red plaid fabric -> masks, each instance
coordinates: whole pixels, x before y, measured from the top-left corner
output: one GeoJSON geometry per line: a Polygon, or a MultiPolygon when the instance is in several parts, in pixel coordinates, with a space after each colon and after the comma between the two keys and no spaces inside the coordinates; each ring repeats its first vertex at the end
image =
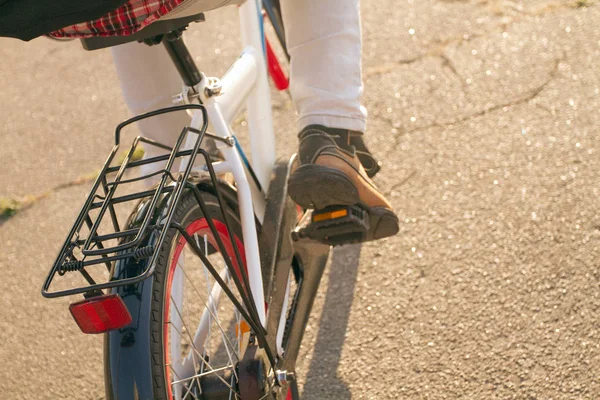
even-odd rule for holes
{"type": "Polygon", "coordinates": [[[126,4],[96,20],[85,22],[63,28],[48,35],[54,38],[84,38],[98,36],[124,36],[133,34],[171,11],[186,0],[130,0],[126,4]]]}

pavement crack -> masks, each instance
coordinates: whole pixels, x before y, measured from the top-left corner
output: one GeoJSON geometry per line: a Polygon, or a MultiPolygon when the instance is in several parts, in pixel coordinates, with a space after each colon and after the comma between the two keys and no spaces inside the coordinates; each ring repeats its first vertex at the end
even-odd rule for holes
{"type": "Polygon", "coordinates": [[[428,53],[424,53],[420,55],[412,58],[400,60],[392,63],[387,63],[374,67],[367,68],[364,73],[364,77],[367,78],[373,76],[382,75],[391,72],[399,66],[408,65],[415,63],[425,58],[430,55],[428,53]]]}
{"type": "Polygon", "coordinates": [[[19,212],[27,209],[31,207],[37,203],[41,200],[49,196],[52,192],[52,189],[47,191],[36,195],[31,194],[23,196],[19,198],[9,197],[0,197],[0,227],[9,219],[15,215],[19,212]]]}
{"type": "Polygon", "coordinates": [[[484,35],[476,34],[478,35],[467,35],[457,38],[452,38],[447,40],[440,44],[432,45],[428,51],[412,58],[404,59],[391,63],[387,63],[374,67],[367,68],[364,73],[364,77],[366,78],[379,75],[383,75],[392,71],[401,66],[411,65],[430,57],[433,58],[440,58],[442,61],[442,66],[450,69],[461,81],[462,78],[455,67],[452,61],[444,54],[444,50],[452,44],[458,45],[463,42],[467,42],[476,37],[480,37],[484,35]]]}
{"type": "Polygon", "coordinates": [[[448,38],[444,40],[430,43],[427,47],[427,51],[413,57],[399,60],[395,62],[387,63],[378,66],[367,68],[364,73],[364,77],[367,78],[373,76],[386,74],[401,66],[412,65],[429,57],[436,58],[434,57],[441,58],[444,66],[449,68],[452,72],[460,78],[460,75],[450,59],[443,53],[450,45],[459,45],[477,38],[483,37],[492,32],[486,32],[482,33],[474,33],[448,38]]]}
{"type": "Polygon", "coordinates": [[[510,1],[503,1],[498,7],[497,11],[504,15],[503,8],[506,8],[523,15],[536,17],[564,9],[569,9],[588,8],[597,4],[599,0],[573,0],[566,3],[557,1],[547,3],[534,7],[525,8],[520,4],[510,1]]]}
{"type": "Polygon", "coordinates": [[[98,175],[98,172],[88,174],[79,176],[73,180],[65,183],[62,183],[44,192],[37,194],[30,194],[20,197],[0,197],[0,226],[18,213],[30,208],[46,198],[60,190],[84,184],[95,180],[98,175]]]}
{"type": "Polygon", "coordinates": [[[478,112],[454,119],[454,120],[425,125],[405,132],[410,134],[433,128],[441,128],[465,122],[469,120],[484,116],[488,114],[505,108],[509,108],[532,101],[539,96],[556,77],[558,73],[561,59],[556,59],[547,79],[539,86],[531,91],[526,95],[511,101],[487,107],[478,112]]]}
{"type": "MultiPolygon", "coordinates": [[[[477,32],[449,38],[439,41],[434,44],[430,44],[428,50],[414,57],[383,64],[375,67],[366,68],[363,75],[365,79],[373,76],[382,75],[391,72],[400,66],[411,65],[420,61],[428,57],[439,57],[443,63],[443,67],[447,67],[464,85],[464,81],[452,62],[444,53],[447,48],[454,45],[459,46],[464,43],[477,38],[484,38],[488,35],[497,32],[497,28],[501,27],[503,31],[507,26],[522,20],[522,18],[517,18],[499,24],[492,29],[481,32],[477,32]]],[[[599,4],[600,0],[574,0],[567,3],[557,2],[552,2],[533,8],[526,8],[519,4],[509,1],[504,1],[499,4],[495,2],[491,3],[487,0],[482,0],[476,5],[488,5],[496,15],[506,15],[505,9],[507,8],[521,15],[535,17],[551,13],[563,9],[567,9],[588,8],[599,4]]]]}
{"type": "Polygon", "coordinates": [[[412,170],[411,173],[399,182],[394,185],[385,193],[386,197],[391,195],[392,192],[397,189],[404,185],[411,179],[416,175],[416,170],[412,170]]]}
{"type": "MultiPolygon", "coordinates": [[[[43,199],[60,190],[82,185],[86,183],[95,181],[101,170],[97,170],[87,174],[81,175],[70,181],[59,184],[48,190],[39,194],[29,194],[21,197],[9,196],[0,196],[0,226],[9,219],[17,214],[18,212],[23,211],[33,206],[43,199]]],[[[137,161],[142,159],[144,155],[144,150],[142,146],[138,146],[132,155],[131,161],[137,161]]],[[[122,164],[128,152],[123,152],[118,158],[116,163],[122,164]]]]}
{"type": "Polygon", "coordinates": [[[416,294],[422,283],[425,277],[425,273],[423,269],[419,269],[419,276],[407,300],[406,306],[404,308],[400,315],[399,319],[404,320],[408,319],[407,318],[407,312],[408,310],[411,306],[416,294]]]}
{"type": "MultiPolygon", "coordinates": [[[[531,91],[526,95],[505,103],[489,106],[478,112],[457,118],[450,121],[442,122],[436,122],[409,130],[399,130],[398,133],[393,135],[393,144],[384,155],[383,158],[387,157],[399,145],[401,138],[404,134],[408,134],[417,133],[428,129],[443,128],[461,123],[490,114],[501,109],[514,107],[523,104],[528,103],[536,99],[558,75],[560,65],[562,58],[554,59],[553,67],[550,71],[548,77],[542,84],[531,91]]],[[[394,127],[400,125],[391,119],[391,118],[380,116],[394,127]]]]}
{"type": "Polygon", "coordinates": [[[446,54],[443,53],[438,56],[442,61],[442,67],[449,69],[453,74],[459,81],[464,89],[465,85],[465,81],[461,75],[458,71],[453,62],[446,54]]]}
{"type": "Polygon", "coordinates": [[[53,192],[64,189],[80,185],[89,182],[94,181],[100,173],[100,170],[97,170],[88,174],[82,175],[68,182],[62,183],[54,187],[51,191],[53,192]]]}

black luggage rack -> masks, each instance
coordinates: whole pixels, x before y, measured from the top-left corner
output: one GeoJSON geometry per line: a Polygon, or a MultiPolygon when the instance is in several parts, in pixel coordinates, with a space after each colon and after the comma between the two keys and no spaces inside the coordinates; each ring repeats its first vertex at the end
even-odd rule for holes
{"type": "MultiPolygon", "coordinates": [[[[98,175],[89,194],[44,283],[42,290],[43,296],[49,298],[81,294],[88,296],[102,293],[103,290],[137,283],[153,275],[156,258],[170,228],[182,230],[172,222],[173,214],[185,188],[198,188],[187,182],[198,154],[203,156],[221,207],[223,207],[223,200],[219,190],[218,180],[208,152],[201,148],[204,137],[227,142],[224,138],[217,137],[206,132],[208,121],[206,109],[200,105],[189,104],[164,108],[132,118],[118,125],[115,134],[115,144],[107,160],[98,175]],[[138,121],[162,114],[187,110],[200,110],[203,116],[203,125],[200,130],[187,126],[182,131],[173,147],[140,136],[136,137],[120,165],[110,166],[120,148],[120,138],[122,129],[138,121]],[[120,222],[114,205],[142,200],[150,199],[141,223],[134,227],[127,227],[120,222]],[[137,260],[150,259],[145,270],[136,276],[123,278],[111,277],[115,261],[130,259],[137,260]],[[56,275],[62,276],[70,272],[79,272],[89,285],[51,292],[50,287],[56,275]],[[118,186],[158,177],[161,179],[154,189],[137,191],[121,196],[115,196],[118,186]],[[141,142],[165,150],[165,154],[132,162],[133,155],[141,142]],[[149,174],[129,179],[123,179],[127,170],[147,164],[167,162],[163,168],[149,174]],[[107,282],[97,283],[87,270],[88,267],[103,265],[108,269],[110,278],[107,282]],[[167,212],[157,220],[152,222],[161,199],[169,193],[167,212]],[[177,159],[182,160],[187,159],[187,166],[184,172],[176,176],[170,171],[177,159]],[[179,150],[190,132],[197,135],[193,148],[186,150],[179,150]],[[97,231],[108,215],[110,221],[109,225],[111,232],[101,234],[97,231]],[[152,234],[159,239],[149,241],[152,234]]],[[[219,247],[223,245],[219,236],[215,234],[219,247]]],[[[241,259],[236,248],[236,258],[241,259]]],[[[196,199],[201,203],[201,198],[197,194],[196,199]]],[[[225,256],[228,265],[232,261],[225,256]]],[[[206,216],[211,226],[210,217],[206,216]]],[[[200,204],[203,210],[205,204],[200,204]]]]}

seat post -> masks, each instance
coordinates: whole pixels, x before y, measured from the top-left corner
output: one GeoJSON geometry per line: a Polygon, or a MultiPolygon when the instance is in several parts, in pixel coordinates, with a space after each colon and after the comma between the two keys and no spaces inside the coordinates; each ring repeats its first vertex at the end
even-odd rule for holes
{"type": "Polygon", "coordinates": [[[179,73],[182,79],[187,86],[191,87],[195,86],[201,82],[202,78],[201,74],[183,40],[181,31],[173,31],[165,35],[163,42],[168,53],[179,73]]]}

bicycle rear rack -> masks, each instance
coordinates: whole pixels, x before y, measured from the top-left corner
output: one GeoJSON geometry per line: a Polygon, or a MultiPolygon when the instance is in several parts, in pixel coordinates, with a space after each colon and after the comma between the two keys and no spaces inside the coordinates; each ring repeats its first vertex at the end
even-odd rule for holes
{"type": "Polygon", "coordinates": [[[158,251],[162,245],[169,229],[173,228],[172,223],[173,214],[184,190],[188,184],[191,171],[198,154],[203,155],[209,170],[212,182],[217,191],[219,186],[208,153],[201,148],[204,137],[209,136],[217,140],[224,140],[206,132],[208,121],[206,110],[203,106],[190,104],[165,108],[134,117],[118,125],[115,134],[115,144],[100,172],[44,283],[42,291],[43,296],[49,298],[78,294],[93,295],[105,289],[138,283],[153,274],[158,251]],[[111,165],[120,148],[121,131],[127,126],[141,120],[163,114],[187,110],[201,110],[203,117],[203,125],[200,130],[185,126],[173,147],[141,136],[136,137],[120,165],[111,165]],[[115,206],[119,204],[128,204],[142,199],[150,199],[148,208],[140,224],[135,227],[129,227],[121,222],[115,206]],[[119,279],[112,276],[115,261],[129,258],[136,260],[151,258],[147,268],[137,276],[119,279]],[[89,285],[50,292],[50,286],[57,275],[62,276],[70,272],[79,272],[89,285]],[[165,154],[141,160],[133,161],[133,155],[141,143],[157,147],[164,150],[165,154]],[[159,178],[159,182],[154,189],[129,190],[133,192],[117,196],[117,189],[145,180],[159,178]],[[126,173],[133,168],[156,163],[167,163],[163,167],[154,172],[138,177],[125,179],[126,173]],[[87,269],[102,264],[106,265],[109,275],[108,282],[97,283],[87,269]],[[161,201],[168,194],[167,212],[160,220],[152,222],[161,201]],[[176,160],[186,160],[187,164],[185,171],[177,176],[171,171],[176,160]],[[189,133],[198,135],[192,149],[180,150],[189,133]],[[159,238],[150,245],[145,245],[152,234],[159,238]],[[101,228],[109,232],[100,233],[101,228]]]}
{"type": "MultiPolygon", "coordinates": [[[[50,298],[80,294],[89,297],[102,294],[102,290],[136,284],[153,275],[158,254],[170,229],[175,229],[185,240],[229,298],[256,335],[258,342],[265,350],[271,365],[275,365],[274,353],[268,346],[265,329],[260,322],[245,268],[235,268],[232,255],[228,254],[224,243],[202,198],[199,188],[189,180],[197,155],[201,155],[204,159],[220,209],[224,210],[227,204],[221,192],[219,180],[213,167],[210,154],[201,147],[204,138],[209,137],[233,146],[233,142],[206,132],[208,121],[206,109],[200,105],[188,104],[161,109],[132,118],[118,125],[115,134],[115,145],[100,172],[43,285],[42,296],[50,298]],[[173,147],[139,136],[134,141],[120,165],[110,166],[120,147],[120,136],[123,128],[135,122],[162,114],[185,110],[201,110],[203,118],[203,124],[200,130],[187,126],[182,131],[173,147]],[[205,253],[181,225],[172,220],[179,201],[185,189],[191,190],[205,217],[239,295],[239,300],[234,294],[208,259],[205,253]],[[131,220],[124,225],[119,223],[118,214],[115,205],[149,198],[148,205],[138,226],[129,227],[131,220]],[[50,287],[57,274],[61,276],[77,270],[89,285],[51,292],[50,287]],[[127,260],[134,265],[142,259],[149,259],[144,270],[135,276],[121,278],[113,276],[116,261],[127,260]],[[115,196],[118,187],[160,176],[160,180],[155,189],[135,191],[127,195],[115,196]],[[141,142],[161,148],[171,153],[132,162],[132,156],[141,142]],[[129,179],[123,179],[127,170],[144,165],[166,161],[165,167],[149,174],[129,179]],[[97,283],[86,268],[101,265],[106,265],[109,276],[107,282],[97,283]],[[183,161],[187,157],[186,170],[176,177],[170,170],[177,159],[183,161]],[[194,145],[189,150],[179,150],[190,132],[197,135],[194,145]],[[108,213],[110,232],[101,234],[99,230],[108,213]],[[168,194],[166,205],[160,202],[168,194]],[[158,217],[154,212],[166,210],[158,217]],[[156,240],[147,241],[152,234],[156,240]],[[149,241],[153,245],[145,245],[149,241]]],[[[226,212],[221,211],[231,243],[235,243],[226,212]]],[[[237,265],[242,267],[243,263],[237,246],[232,246],[237,265]]]]}

